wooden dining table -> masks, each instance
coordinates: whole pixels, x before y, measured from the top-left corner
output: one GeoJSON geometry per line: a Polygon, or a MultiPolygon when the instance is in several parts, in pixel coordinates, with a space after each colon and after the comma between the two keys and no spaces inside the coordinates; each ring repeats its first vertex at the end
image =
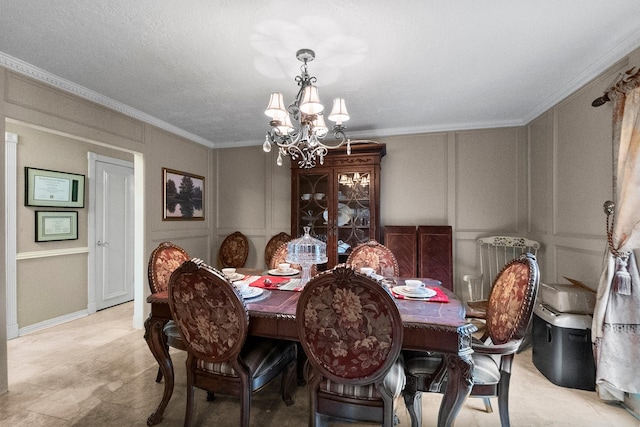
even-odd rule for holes
{"type": "MultiPolygon", "coordinates": [[[[464,304],[448,289],[441,287],[442,292],[448,297],[448,302],[437,302],[397,299],[397,303],[403,322],[403,349],[410,350],[438,352],[444,354],[447,371],[447,386],[439,409],[438,426],[452,426],[461,407],[471,390],[473,366],[471,355],[473,351],[471,347],[472,335],[478,328],[466,321],[464,304]]],[[[266,291],[262,297],[245,301],[249,314],[249,335],[299,341],[295,317],[296,307],[300,292],[273,289],[266,291]]],[[[171,318],[167,291],[149,295],[147,302],[151,304],[151,312],[145,323],[145,340],[158,363],[164,379],[164,390],[161,402],[155,411],[147,418],[147,425],[151,426],[160,423],[165,409],[172,395],[174,384],[174,371],[163,328],[171,318]]],[[[262,270],[238,270],[245,274],[267,275],[262,270]]],[[[405,279],[395,279],[398,285],[405,279]]]]}

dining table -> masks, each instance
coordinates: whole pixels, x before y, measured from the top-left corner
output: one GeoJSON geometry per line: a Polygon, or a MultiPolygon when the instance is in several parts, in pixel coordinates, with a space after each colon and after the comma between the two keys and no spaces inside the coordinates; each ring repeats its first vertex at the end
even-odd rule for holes
{"type": "MultiPolygon", "coordinates": [[[[471,390],[473,383],[472,377],[473,367],[471,342],[473,333],[478,329],[466,320],[464,305],[453,292],[427,278],[417,278],[432,283],[430,287],[438,292],[435,300],[417,300],[394,293],[403,323],[403,350],[409,350],[441,353],[445,359],[447,375],[447,384],[438,413],[438,427],[452,426],[461,407],[471,390]]],[[[246,299],[245,303],[249,314],[249,335],[299,341],[295,317],[296,305],[300,295],[299,289],[285,290],[276,286],[262,286],[264,290],[259,298],[246,299]]],[[[147,425],[152,426],[161,422],[164,411],[173,393],[174,381],[173,366],[163,328],[172,318],[169,306],[167,290],[149,295],[147,301],[151,306],[150,313],[145,322],[145,338],[150,350],[158,363],[164,379],[164,389],[162,399],[157,408],[147,419],[147,425]]],[[[269,276],[267,272],[255,269],[238,269],[239,274],[261,278],[261,284],[269,276]]],[[[407,278],[386,278],[395,285],[402,285],[407,278]]]]}

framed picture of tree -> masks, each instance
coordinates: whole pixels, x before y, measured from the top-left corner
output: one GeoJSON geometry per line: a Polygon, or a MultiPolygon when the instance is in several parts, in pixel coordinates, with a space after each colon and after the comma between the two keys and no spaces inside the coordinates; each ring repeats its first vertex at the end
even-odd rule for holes
{"type": "Polygon", "coordinates": [[[162,168],[163,180],[163,220],[205,220],[204,209],[205,205],[204,200],[205,188],[204,177],[166,168],[162,168]]]}

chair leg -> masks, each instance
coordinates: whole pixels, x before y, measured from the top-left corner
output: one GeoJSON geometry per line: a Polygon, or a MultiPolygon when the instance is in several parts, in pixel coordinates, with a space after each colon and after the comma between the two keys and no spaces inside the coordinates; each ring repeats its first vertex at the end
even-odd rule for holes
{"type": "Polygon", "coordinates": [[[498,405],[500,418],[502,427],[510,427],[509,410],[508,403],[509,393],[510,373],[502,372],[501,379],[498,391],[498,405]]]}
{"type": "Polygon", "coordinates": [[[395,425],[394,399],[393,396],[387,396],[387,398],[384,398],[383,421],[383,427],[394,427],[395,425]]]}
{"type": "Polygon", "coordinates": [[[306,384],[305,376],[304,374],[305,364],[307,360],[306,354],[305,354],[301,344],[297,342],[297,382],[299,386],[305,386],[306,384]]]}
{"type": "Polygon", "coordinates": [[[402,393],[411,421],[411,427],[421,427],[422,413],[422,392],[416,390],[416,378],[407,375],[407,382],[405,388],[402,393]]]}
{"type": "Polygon", "coordinates": [[[251,396],[251,391],[248,387],[244,387],[241,393],[241,427],[249,427],[250,421],[251,396]]]}
{"type": "Polygon", "coordinates": [[[296,377],[297,373],[297,362],[298,361],[294,360],[286,367],[282,374],[281,385],[281,391],[282,399],[285,403],[287,407],[294,403],[292,396],[293,383],[296,377]]]}
{"type": "MultiPolygon", "coordinates": [[[[308,386],[309,396],[309,427],[317,427],[322,425],[322,421],[321,416],[318,412],[318,394],[317,392],[320,380],[319,378],[312,377],[308,386]]],[[[320,374],[314,373],[316,377],[320,374]]]]}
{"type": "MultiPolygon", "coordinates": [[[[163,377],[162,371],[159,367],[156,379],[156,383],[160,383],[161,382],[163,377]]],[[[167,351],[167,354],[169,351],[169,346],[167,345],[165,345],[165,347],[167,351]]],[[[163,333],[164,337],[166,342],[166,335],[164,335],[164,331],[163,333]]]]}
{"type": "Polygon", "coordinates": [[[482,399],[484,403],[485,409],[487,413],[492,413],[493,411],[491,403],[490,398],[482,398],[482,399]]]}
{"type": "Polygon", "coordinates": [[[184,427],[190,427],[192,418],[193,407],[194,393],[194,387],[192,383],[188,383],[187,386],[186,413],[185,411],[184,427]]]}

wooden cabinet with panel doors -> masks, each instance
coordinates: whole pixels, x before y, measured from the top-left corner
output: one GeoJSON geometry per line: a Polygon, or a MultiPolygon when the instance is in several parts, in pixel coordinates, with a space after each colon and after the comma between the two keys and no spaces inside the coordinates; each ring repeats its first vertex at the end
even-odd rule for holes
{"type": "MultiPolygon", "coordinates": [[[[380,241],[381,236],[379,215],[380,205],[380,165],[382,157],[386,154],[386,147],[383,143],[352,144],[350,156],[346,152],[346,148],[332,150],[325,156],[323,164],[310,169],[300,169],[296,162],[291,162],[292,199],[291,204],[291,236],[297,238],[304,234],[303,227],[309,226],[311,236],[327,243],[327,268],[333,268],[336,264],[345,262],[352,249],[360,243],[373,239],[380,241]]],[[[322,270],[326,266],[319,266],[322,270]]]]}

